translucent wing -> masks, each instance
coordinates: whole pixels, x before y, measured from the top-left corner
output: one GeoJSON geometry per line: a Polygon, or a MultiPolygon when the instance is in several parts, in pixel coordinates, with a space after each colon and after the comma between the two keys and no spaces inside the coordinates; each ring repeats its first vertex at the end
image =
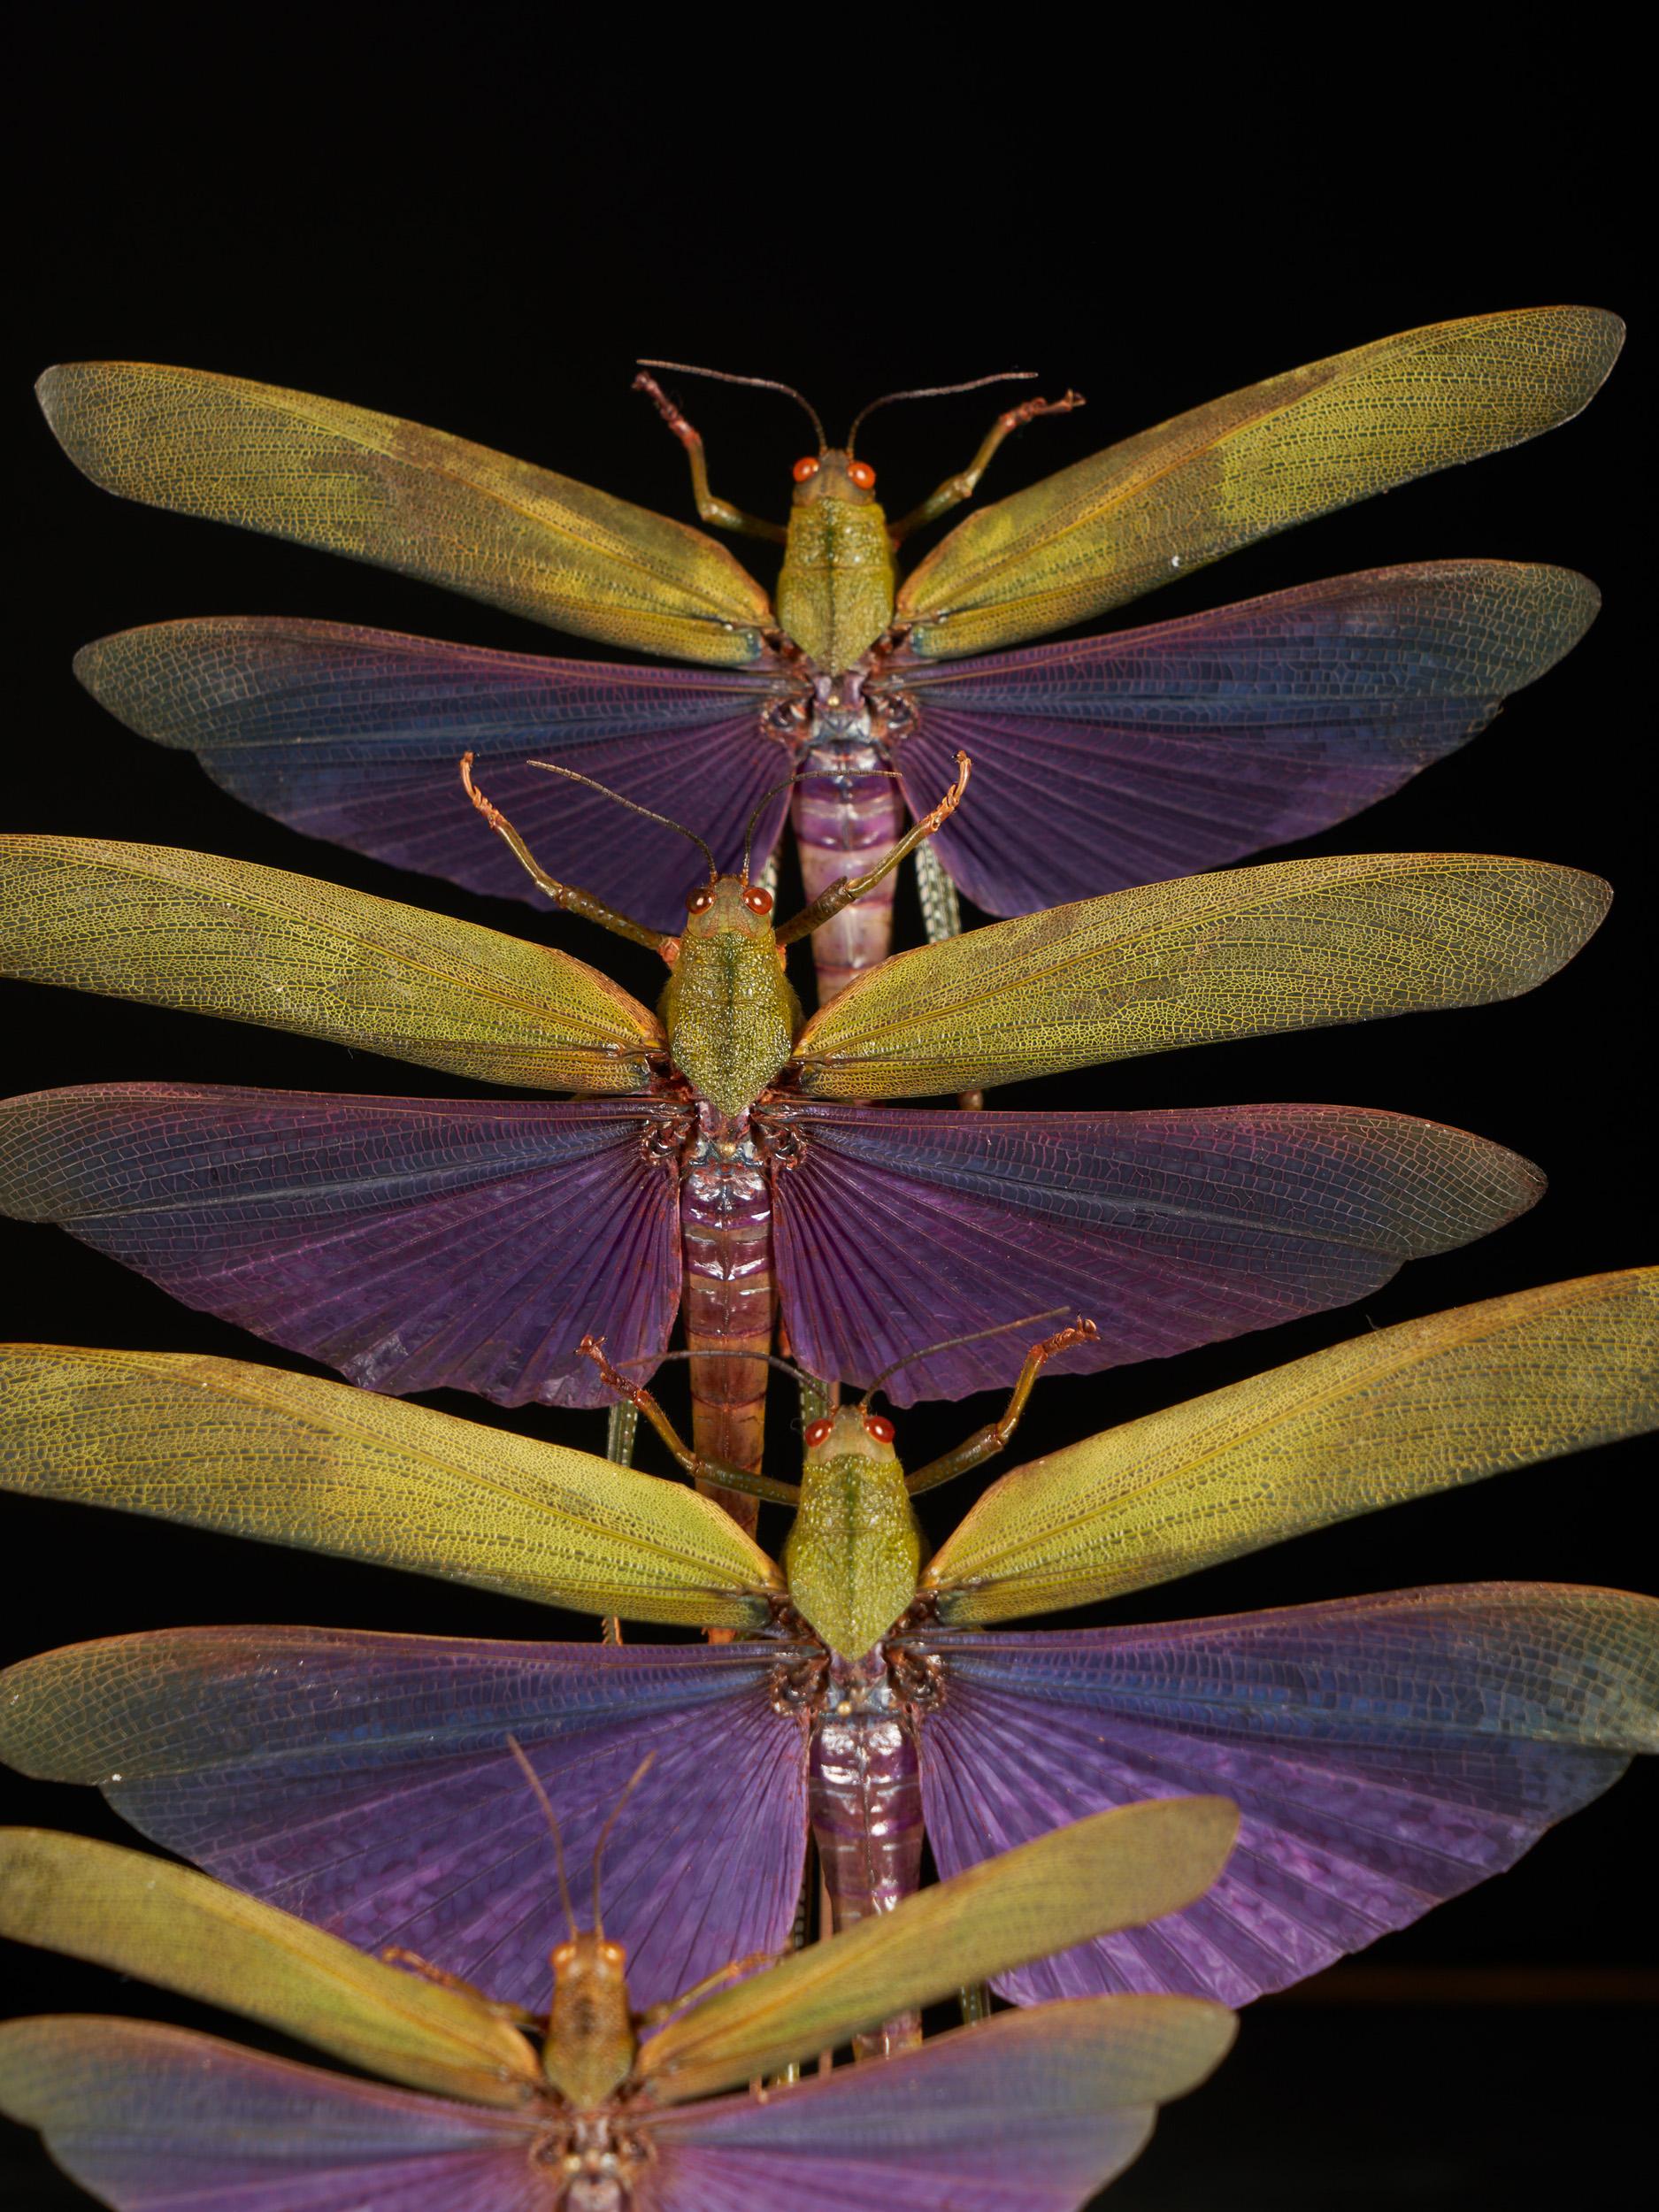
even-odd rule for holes
{"type": "Polygon", "coordinates": [[[778,1570],[726,1515],[684,1485],[649,1477],[600,1457],[319,1379],[238,1362],[188,1356],[13,1345],[0,1350],[0,1479],[12,1490],[107,1506],[442,1577],[580,1609],[692,1624],[758,1625],[769,1617],[765,1591],[782,1586],[778,1570]]]}
{"type": "Polygon", "coordinates": [[[1363,1512],[1659,1425],[1659,1269],[1647,1268],[1561,1282],[1384,1329],[1123,1426],[1010,1471],[984,1494],[926,1570],[945,1619],[961,1624],[1018,1617],[1155,1584],[1363,1512]]]}
{"type": "Polygon", "coordinates": [[[523,2104],[541,2070],[527,2041],[476,1997],[435,1985],[357,1953],[352,1947],[189,1870],[140,1853],[65,1834],[16,1828],[0,1831],[0,1934],[107,1966],[276,2028],[354,2064],[403,2083],[508,2108],[523,2104]]]}
{"type": "Polygon", "coordinates": [[[744,2095],[661,2116],[649,2124],[657,2161],[652,2212],[1076,2212],[1140,2153],[1153,2129],[1155,2105],[1194,2087],[1227,2051],[1236,2024],[1221,2008],[1175,2001],[1118,1999],[1002,2015],[872,2067],[848,2068],[757,2097],[744,2095]]]}
{"type": "Polygon", "coordinates": [[[238,2212],[549,2212],[549,2175],[536,2154],[548,2132],[541,2114],[503,2112],[357,2080],[244,2050],[214,2038],[126,2019],[63,2016],[10,2021],[0,2027],[0,2109],[41,2131],[57,2162],[115,2212],[204,2212],[234,2205],[238,2212]]]}
{"type": "Polygon", "coordinates": [[[885,2018],[1093,1935],[1158,1916],[1202,1893],[1221,1870],[1237,1827],[1234,1809],[1223,1799],[1191,1797],[1174,1802],[1138,1806],[1042,1836],[1018,1851],[928,1889],[691,2007],[642,2047],[639,2074],[658,2101],[677,2102],[726,2088],[838,2043],[885,2018]]]}
{"type": "Polygon", "coordinates": [[[48,836],[0,838],[0,971],[12,976],[313,1035],[480,1080],[534,1088],[603,1093],[638,1091],[662,1035],[653,1015],[599,972],[569,956],[472,925],[281,871],[171,849],[48,836]]]}
{"type": "Polygon", "coordinates": [[[918,566],[899,592],[898,616],[912,624],[910,649],[931,657],[972,653],[1080,622],[1257,539],[1431,472],[1507,448],[1569,419],[1589,401],[1610,369],[1623,341],[1623,323],[1601,311],[1561,306],[1464,319],[1396,335],[1279,376],[1173,419],[967,517],[918,566]]]}
{"type": "Polygon", "coordinates": [[[43,374],[36,391],[53,431],[75,465],[104,489],[154,505],[230,522],[433,581],[540,622],[648,652],[734,666],[760,658],[772,616],[767,595],[724,548],[704,534],[557,474],[396,418],[255,382],[157,365],[108,362],[64,365],[43,374]]]}
{"type": "Polygon", "coordinates": [[[1177,621],[1067,644],[904,670],[894,681],[918,718],[895,748],[906,796],[919,817],[951,783],[958,749],[972,759],[971,798],[937,833],[937,849],[954,879],[980,908],[1005,916],[1217,866],[1321,830],[1373,803],[1486,726],[1508,695],[1533,681],[1578,641],[1600,606],[1595,588],[1567,570],[1494,562],[1455,562],[1388,569],[1328,580],[1177,621]]]}
{"type": "Polygon", "coordinates": [[[675,1160],[651,1143],[665,1118],[651,1104],[399,1099],[197,1087],[93,1086],[0,1102],[0,1209],[26,1219],[53,1221],[194,1305],[330,1364],[363,1386],[401,1393],[459,1386],[505,1403],[604,1404],[609,1395],[578,1345],[590,1330],[641,1379],[668,1341],[680,1302],[680,1242],[675,1160]]]}
{"type": "Polygon", "coordinates": [[[943,1694],[923,1729],[922,1772],[927,1833],[941,1874],[956,1870],[1046,1829],[1112,1805],[1221,1788],[1241,1808],[1239,1846],[1210,1893],[1179,1913],[1004,1975],[997,1986],[1020,2003],[1118,1989],[1187,1991],[1236,2004],[1301,1978],[1514,1863],[1548,1826],[1609,1789],[1635,1753],[1659,1751],[1659,1601],[1602,1590],[1494,1585],[1414,1591],[1218,1619],[1069,1633],[943,1637],[935,1647],[943,1694]]]}
{"type": "Polygon", "coordinates": [[[623,1808],[603,1858],[603,1916],[607,1935],[626,1945],[630,1992],[640,2007],[669,2000],[737,1959],[787,1948],[798,1896],[806,1830],[803,1736],[798,1721],[775,1701],[776,1678],[788,1654],[777,1645],[529,1645],[270,1627],[191,1629],[104,1640],[42,1655],[0,1675],[0,1756],[33,1775],[100,1786],[112,1805],[146,1835],[233,1885],[373,1953],[398,1944],[503,2001],[545,2012],[551,1950],[565,1935],[546,1823],[505,1739],[514,1736],[540,1775],[558,1817],[567,1866],[586,1870],[600,1832],[648,1754],[654,1762],[623,1808]]]}
{"type": "Polygon", "coordinates": [[[1611,894],[1600,879],[1545,864],[1477,856],[1386,855],[1279,863],[1148,886],[1000,923],[904,953],[857,978],[807,1023],[796,1047],[802,1090],[816,1098],[881,1098],[962,1090],[1202,1043],[1502,999],[1532,989],[1571,958],[1601,922],[1611,894]]]}
{"type": "MultiPolygon", "coordinates": [[[[329,623],[262,618],[213,618],[164,623],[102,639],[76,656],[76,673],[101,703],[147,738],[196,752],[211,776],[236,796],[307,833],[495,895],[547,902],[500,839],[481,835],[457,810],[459,757],[474,752],[480,780],[553,875],[664,931],[684,926],[684,893],[702,864],[686,839],[572,783],[525,766],[533,756],[559,762],[702,833],[724,870],[739,870],[750,813],[789,770],[788,756],[761,728],[764,710],[786,687],[759,674],[672,672],[512,655],[329,623]]],[[[771,852],[787,801],[780,794],[757,832],[757,864],[771,852]]]]}
{"type": "MultiPolygon", "coordinates": [[[[849,1107],[792,1109],[788,1124],[799,1154],[775,1182],[774,1241],[788,1340],[810,1371],[860,1383],[921,1348],[1064,1304],[1095,1319],[1099,1334],[1056,1363],[1073,1373],[1171,1353],[1360,1297],[1388,1279],[1402,1263],[1485,1234],[1535,1202],[1543,1179],[1519,1156],[1463,1132],[1405,1117],[1346,1108],[1272,1105],[1084,1115],[849,1107]]],[[[882,1386],[895,1403],[964,1395],[1015,1380],[1031,1332],[1014,1331],[908,1360],[882,1386]]]]}

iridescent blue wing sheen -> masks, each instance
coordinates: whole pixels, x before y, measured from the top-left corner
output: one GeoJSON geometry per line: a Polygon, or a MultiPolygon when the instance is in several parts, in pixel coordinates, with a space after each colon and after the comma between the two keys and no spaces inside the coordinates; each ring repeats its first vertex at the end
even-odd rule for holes
{"type": "Polygon", "coordinates": [[[1479,1585],[1412,1591],[1210,1620],[1079,1632],[938,1637],[942,1699],[922,1732],[922,1775],[927,1833],[942,1876],[1087,1813],[1149,1797],[1217,1791],[1236,1801],[1242,1816],[1238,1846],[1215,1887],[1184,1911],[1018,1971],[998,1986],[1020,2003],[1113,1990],[1187,1992],[1236,2004],[1295,1981],[1514,1863],[1547,1827],[1607,1790],[1637,1752],[1659,1750],[1659,1601],[1620,1593],[1537,1585],[1479,1585]]]}
{"type": "Polygon", "coordinates": [[[536,2154],[549,2134],[544,2115],[502,2111],[353,2078],[242,2049],[216,2038],[127,2019],[58,2015],[0,2024],[0,2108],[40,2131],[59,2166],[116,2212],[549,2212],[553,2182],[536,2154]]]}
{"type": "Polygon", "coordinates": [[[576,1346],[587,1331],[603,1335],[613,1359],[643,1359],[664,1349],[678,1311],[680,1263],[676,1174],[645,1153],[661,1115],[646,1102],[482,1103],[177,1086],[112,1085],[35,1094],[0,1104],[0,1209],[26,1219],[54,1221],[192,1305],[334,1366],[357,1384],[403,1394],[446,1386],[471,1389],[498,1402],[599,1405],[608,1395],[576,1346]]]}
{"type": "MultiPolygon", "coordinates": [[[[891,1362],[942,1340],[1066,1305],[1095,1320],[1100,1334],[1058,1362],[1063,1371],[1086,1371],[1162,1356],[1358,1298],[1386,1282],[1404,1261],[1480,1236],[1533,1202],[1543,1187],[1536,1169],[1498,1146],[1441,1125],[1355,1108],[1274,1106],[1089,1114],[794,1106],[782,1115],[799,1155],[775,1173],[774,1231],[782,1307],[794,1356],[817,1374],[864,1384],[891,1362]]],[[[906,1363],[883,1387],[897,1405],[1012,1383],[1026,1343],[1013,1331],[906,1363]]]]}
{"type": "Polygon", "coordinates": [[[401,1945],[500,2000],[547,2010],[552,1947],[565,1935],[548,1826],[506,1740],[515,1736],[548,1789],[585,1924],[593,1845],[642,1760],[654,1762],[622,1810],[603,1860],[602,1911],[607,1934],[625,1944],[635,2005],[665,2001],[740,1957],[786,1948],[799,1892],[807,1824],[803,1726],[774,1701],[787,1651],[778,1644],[689,1645],[511,1644],[283,1627],[190,1629],[105,1640],[25,1661],[7,1673],[7,1755],[31,1773],[99,1785],[112,1805],[146,1835],[234,1886],[371,1951],[401,1945]]]}
{"type": "MultiPolygon", "coordinates": [[[[672,830],[627,814],[596,793],[525,765],[538,757],[573,769],[703,835],[724,870],[740,868],[749,818],[766,792],[790,774],[790,755],[762,728],[764,711],[788,687],[762,674],[667,671],[503,653],[370,629],[312,621],[233,618],[170,622],[116,634],[90,644],[76,657],[76,673],[98,701],[140,734],[195,754],[223,788],[301,832],[486,893],[547,903],[503,844],[476,820],[458,780],[461,755],[475,752],[479,783],[511,820],[546,870],[656,928],[682,926],[685,891],[704,873],[696,849],[672,830]]],[[[757,864],[775,843],[787,800],[780,794],[757,830],[757,864]]]]}
{"type": "Polygon", "coordinates": [[[1216,867],[1325,828],[1373,803],[1487,726],[1509,694],[1537,679],[1581,638],[1600,605],[1595,588],[1571,571],[1506,563],[1456,561],[1344,576],[1194,616],[1089,640],[898,671],[891,680],[918,718],[895,748],[907,800],[922,815],[950,781],[958,748],[973,762],[969,798],[937,835],[937,849],[956,882],[986,911],[1006,916],[1216,867]]]}

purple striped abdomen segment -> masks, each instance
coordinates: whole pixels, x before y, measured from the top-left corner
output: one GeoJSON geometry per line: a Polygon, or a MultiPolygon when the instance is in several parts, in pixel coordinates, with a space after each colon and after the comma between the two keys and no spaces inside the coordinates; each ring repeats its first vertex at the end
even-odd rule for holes
{"type": "MultiPolygon", "coordinates": [[[[889,854],[905,831],[905,803],[895,778],[879,772],[886,766],[885,752],[873,740],[866,737],[823,740],[806,748],[800,765],[803,780],[795,787],[791,805],[807,902],[810,902],[842,876],[870,872],[889,854]]],[[[885,960],[891,949],[894,881],[891,876],[813,933],[812,943],[820,1004],[826,1002],[858,973],[885,960]]]]}
{"type": "MultiPolygon", "coordinates": [[[[885,1660],[879,1647],[863,1662],[832,1661],[826,1708],[814,1731],[808,1772],[808,1807],[834,1930],[891,1909],[918,1888],[923,1834],[920,1772],[915,1739],[887,1679],[885,1660]]],[[[885,2055],[920,2041],[920,2016],[911,2013],[887,2022],[882,2029],[854,2039],[860,2056],[885,2055]]]]}
{"type": "MultiPolygon", "coordinates": [[[[683,1312],[689,1360],[695,1447],[701,1453],[757,1471],[763,1451],[765,1396],[775,1310],[770,1175],[745,1118],[729,1118],[704,1102],[681,1180],[680,1213],[684,1253],[683,1312]]],[[[729,1490],[710,1486],[710,1493],[751,1532],[757,1521],[757,1501],[729,1490]]]]}

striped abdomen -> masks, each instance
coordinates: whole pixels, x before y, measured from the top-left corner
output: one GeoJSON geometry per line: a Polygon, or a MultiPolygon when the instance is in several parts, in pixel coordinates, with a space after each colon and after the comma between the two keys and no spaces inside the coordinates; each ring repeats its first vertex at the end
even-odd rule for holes
{"type": "MultiPolygon", "coordinates": [[[[693,1405],[693,1441],[699,1452],[758,1472],[762,1455],[766,1386],[775,1309],[772,1250],[772,1204],[769,1176],[745,1115],[729,1118],[705,1102],[682,1171],[680,1204],[685,1272],[683,1302],[693,1405]]],[[[704,1486],[721,1505],[752,1532],[758,1517],[756,1499],[724,1488],[704,1486]]]]}
{"type": "MultiPolygon", "coordinates": [[[[896,779],[887,772],[885,750],[872,735],[864,714],[845,717],[846,727],[836,729],[833,713],[818,717],[818,726],[800,755],[801,780],[795,788],[791,807],[807,900],[810,902],[841,876],[862,874],[879,865],[905,833],[906,809],[896,779]]],[[[814,933],[812,941],[820,1004],[826,1003],[860,972],[880,963],[891,951],[894,878],[890,877],[814,933]]]]}
{"type": "MultiPolygon", "coordinates": [[[[833,1926],[836,1930],[891,1908],[918,1887],[924,1832],[919,1767],[915,1737],[888,1681],[880,1646],[858,1663],[832,1659],[825,1702],[814,1732],[809,1767],[809,1810],[833,1926]]],[[[919,2016],[908,2013],[854,2040],[860,2055],[882,2055],[920,2041],[919,2016]]]]}

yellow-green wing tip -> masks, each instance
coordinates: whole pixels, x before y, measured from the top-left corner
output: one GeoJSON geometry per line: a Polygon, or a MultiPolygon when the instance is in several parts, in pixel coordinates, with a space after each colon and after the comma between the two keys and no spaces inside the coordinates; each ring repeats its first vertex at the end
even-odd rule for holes
{"type": "MultiPolygon", "coordinates": [[[[1479,872],[1509,874],[1516,885],[1515,931],[1509,943],[1510,964],[1495,996],[1517,996],[1550,978],[1578,953],[1604,921],[1614,899],[1613,886],[1595,874],[1555,863],[1493,856],[1484,862],[1471,855],[1467,859],[1479,872]]],[[[1488,926],[1500,918],[1495,909],[1487,914],[1488,926]]]]}
{"type": "MultiPolygon", "coordinates": [[[[1179,1996],[1147,1997],[1139,2001],[1167,2012],[1171,2049],[1168,2087],[1160,2085],[1161,2097],[1171,2098],[1189,2093],[1210,2077],[1234,2046],[1240,2025],[1236,2013],[1213,2000],[1179,1996]]],[[[1136,2001],[1121,1998],[1115,2001],[1121,2004],[1136,2001]]]]}
{"type": "Polygon", "coordinates": [[[1236,1845],[1241,1817],[1239,1805],[1221,1794],[1194,1797],[1148,1801],[1170,1810],[1165,1817],[1172,1821],[1175,1844],[1187,1854],[1191,1878],[1194,1884],[1189,1903],[1203,1894],[1220,1876],[1236,1845]]]}
{"type": "Polygon", "coordinates": [[[1568,303],[1478,318],[1463,327],[1476,333],[1504,324],[1559,337],[1565,357],[1557,355],[1548,388],[1551,400],[1546,419],[1556,426],[1575,416],[1597,392],[1616,363],[1625,338],[1625,323],[1617,314],[1600,308],[1568,303]]]}
{"type": "Polygon", "coordinates": [[[89,363],[64,363],[49,366],[36,380],[35,390],[39,405],[55,436],[79,465],[85,466],[73,442],[79,411],[78,401],[95,373],[107,365],[89,363]]]}

